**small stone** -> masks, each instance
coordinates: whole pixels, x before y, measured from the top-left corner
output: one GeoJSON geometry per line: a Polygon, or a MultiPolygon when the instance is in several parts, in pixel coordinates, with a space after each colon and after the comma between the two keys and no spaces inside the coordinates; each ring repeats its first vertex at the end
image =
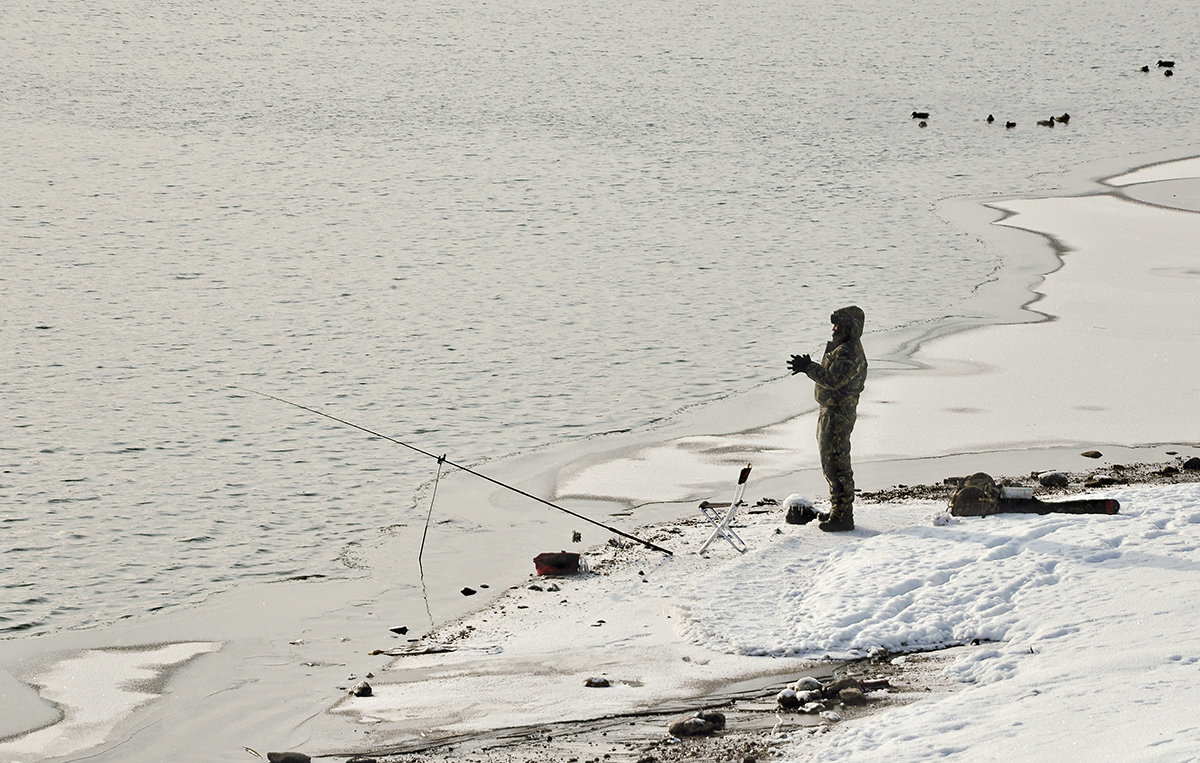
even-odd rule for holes
{"type": "Polygon", "coordinates": [[[602,677],[590,677],[584,683],[585,687],[594,688],[607,688],[611,685],[609,679],[602,677]]]}
{"type": "Polygon", "coordinates": [[[1089,450],[1081,453],[1080,455],[1087,458],[1096,459],[1101,458],[1102,454],[1098,451],[1094,450],[1089,450]]]}
{"type": "Polygon", "coordinates": [[[1193,456],[1185,461],[1182,466],[1183,469],[1194,471],[1200,470],[1200,457],[1193,456]]]}
{"type": "Polygon", "coordinates": [[[804,676],[796,681],[794,688],[798,691],[819,691],[822,687],[822,683],[814,677],[808,676],[804,676]]]}
{"type": "Polygon", "coordinates": [[[800,707],[800,702],[795,691],[791,689],[785,689],[777,695],[777,701],[780,707],[787,709],[796,709],[800,707]]]}
{"type": "Polygon", "coordinates": [[[862,688],[862,684],[858,679],[847,677],[836,680],[823,688],[822,693],[825,698],[832,698],[839,697],[841,692],[846,689],[856,689],[861,692],[862,688]]]}
{"type": "Polygon", "coordinates": [[[867,699],[864,693],[861,689],[852,687],[843,689],[839,692],[838,697],[841,702],[846,705],[866,705],[867,699]]]}
{"type": "Polygon", "coordinates": [[[1174,475],[1179,473],[1179,469],[1172,465],[1167,464],[1158,471],[1158,474],[1165,476],[1169,476],[1174,475]]]}
{"type": "Polygon", "coordinates": [[[350,694],[357,697],[369,697],[373,695],[373,690],[370,684],[366,681],[362,681],[354,686],[350,691],[350,694]]]}
{"type": "Polygon", "coordinates": [[[709,722],[713,725],[714,730],[721,730],[725,728],[726,720],[724,713],[716,710],[704,710],[699,713],[698,717],[709,722]]]}
{"type": "Polygon", "coordinates": [[[820,712],[820,717],[825,720],[835,723],[841,721],[842,717],[837,713],[833,711],[826,711],[821,713],[820,712]]]}
{"type": "Polygon", "coordinates": [[[1067,487],[1069,484],[1069,478],[1063,472],[1057,471],[1048,471],[1037,474],[1037,479],[1040,485],[1050,488],[1067,487]]]}
{"type": "Polygon", "coordinates": [[[677,737],[704,736],[724,728],[726,723],[724,714],[714,710],[705,710],[697,713],[677,719],[671,723],[668,730],[671,735],[677,737]]]}
{"type": "Polygon", "coordinates": [[[375,758],[360,756],[356,756],[349,759],[345,763],[377,763],[377,760],[375,758]]]}
{"type": "Polygon", "coordinates": [[[668,731],[670,735],[677,737],[703,736],[712,733],[713,727],[711,723],[695,716],[690,716],[685,718],[676,720],[669,725],[668,731]]]}
{"type": "Polygon", "coordinates": [[[1113,485],[1117,481],[1111,476],[1106,474],[1096,473],[1088,475],[1084,483],[1084,487],[1089,488],[1103,487],[1113,485]]]}
{"type": "Polygon", "coordinates": [[[267,758],[270,763],[311,763],[311,758],[306,754],[298,752],[267,752],[267,758]]]}

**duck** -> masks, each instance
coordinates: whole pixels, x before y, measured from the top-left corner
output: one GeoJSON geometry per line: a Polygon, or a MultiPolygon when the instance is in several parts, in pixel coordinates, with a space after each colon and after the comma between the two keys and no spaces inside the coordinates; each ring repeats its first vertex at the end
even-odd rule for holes
{"type": "Polygon", "coordinates": [[[995,120],[993,115],[991,114],[990,113],[986,119],[986,122],[990,124],[994,122],[995,120]]]}
{"type": "Polygon", "coordinates": [[[1176,62],[1159,59],[1157,62],[1157,67],[1162,68],[1174,68],[1176,62]]]}
{"type": "Polygon", "coordinates": [[[1016,127],[1016,122],[1011,121],[1007,121],[1005,124],[1005,128],[1007,129],[1011,129],[1016,127]]]}
{"type": "Polygon", "coordinates": [[[1061,124],[1065,124],[1069,122],[1070,117],[1069,113],[1064,112],[1061,116],[1055,117],[1054,116],[1054,120],[1061,124]]]}
{"type": "Polygon", "coordinates": [[[927,127],[927,122],[924,120],[922,120],[918,122],[918,127],[923,128],[927,127]]]}
{"type": "Polygon", "coordinates": [[[911,117],[911,118],[916,119],[928,119],[930,115],[929,112],[923,112],[913,111],[911,117]]]}
{"type": "Polygon", "coordinates": [[[1149,67],[1148,65],[1144,65],[1138,70],[1144,73],[1149,71],[1149,67]]]}
{"type": "Polygon", "coordinates": [[[1056,120],[1052,117],[1047,120],[1038,120],[1036,125],[1043,126],[1053,127],[1056,120]]]}
{"type": "Polygon", "coordinates": [[[1173,70],[1167,68],[1164,72],[1164,76],[1168,77],[1173,76],[1173,70]]]}

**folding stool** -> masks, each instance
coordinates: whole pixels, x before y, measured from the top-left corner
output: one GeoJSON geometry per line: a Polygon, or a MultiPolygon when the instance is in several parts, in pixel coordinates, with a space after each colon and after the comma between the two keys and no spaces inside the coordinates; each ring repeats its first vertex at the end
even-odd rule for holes
{"type": "Polygon", "coordinates": [[[714,540],[719,537],[724,538],[733,548],[741,553],[745,553],[748,549],[747,545],[733,529],[731,525],[735,518],[738,510],[744,504],[742,500],[752,465],[748,464],[740,472],[732,501],[728,505],[728,510],[722,515],[718,509],[723,508],[725,504],[711,504],[706,501],[701,503],[699,507],[704,515],[715,528],[713,532],[701,548],[698,553],[703,554],[714,540]]]}

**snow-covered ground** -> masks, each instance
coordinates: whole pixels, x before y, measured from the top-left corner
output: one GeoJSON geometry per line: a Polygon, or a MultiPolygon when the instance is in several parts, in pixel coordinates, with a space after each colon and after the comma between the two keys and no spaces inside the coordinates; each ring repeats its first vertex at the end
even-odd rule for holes
{"type": "Polygon", "coordinates": [[[403,657],[376,678],[374,697],[346,699],[335,712],[355,715],[379,745],[417,733],[460,733],[652,708],[664,701],[702,695],[721,682],[753,675],[799,676],[819,661],[986,642],[945,665],[944,677],[962,689],[866,716],[815,734],[805,725],[785,722],[771,740],[782,759],[918,759],[956,754],[965,759],[1094,759],[1184,760],[1200,753],[1200,718],[1194,712],[1200,678],[1200,634],[1193,628],[1200,590],[1200,484],[1107,489],[1122,505],[1119,515],[1001,515],[985,518],[950,518],[942,502],[920,501],[860,505],[856,531],[838,535],[784,523],[782,509],[747,515],[739,532],[751,546],[744,556],[719,540],[703,557],[696,553],[709,531],[699,522],[658,528],[650,538],[673,547],[671,558],[639,547],[600,550],[589,575],[532,581],[511,591],[494,606],[436,634],[454,639],[457,652],[403,657]],[[608,678],[607,689],[583,689],[587,677],[608,678]]]}

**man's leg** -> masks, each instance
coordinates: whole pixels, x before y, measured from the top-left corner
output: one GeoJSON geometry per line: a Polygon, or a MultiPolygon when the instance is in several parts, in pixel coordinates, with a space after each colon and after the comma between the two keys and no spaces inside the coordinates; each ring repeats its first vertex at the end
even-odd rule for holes
{"type": "Polygon", "coordinates": [[[821,410],[818,421],[818,432],[823,472],[830,487],[831,507],[830,521],[838,525],[845,525],[846,529],[853,528],[853,512],[854,484],[850,450],[850,437],[856,421],[856,406],[830,406],[821,410]]]}

